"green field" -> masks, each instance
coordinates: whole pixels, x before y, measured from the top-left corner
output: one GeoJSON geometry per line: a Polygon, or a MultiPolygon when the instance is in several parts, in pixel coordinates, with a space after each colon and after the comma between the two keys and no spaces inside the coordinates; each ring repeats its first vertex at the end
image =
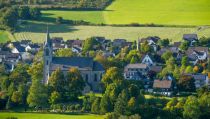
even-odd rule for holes
{"type": "Polygon", "coordinates": [[[43,17],[46,18],[50,19],[51,18],[55,18],[59,16],[63,17],[64,19],[79,20],[83,20],[88,21],[92,23],[96,23],[117,24],[128,24],[133,23],[148,24],[152,23],[156,24],[173,25],[210,25],[210,1],[208,0],[131,0],[115,0],[112,4],[103,11],[54,11],[56,10],[43,11],[44,15],[43,17]]]}
{"type": "MultiPolygon", "coordinates": [[[[65,40],[70,39],[78,39],[76,38],[82,39],[82,40],[92,36],[104,36],[109,39],[123,38],[132,41],[137,40],[139,36],[140,38],[150,36],[158,36],[161,38],[168,38],[172,40],[173,42],[182,40],[182,38],[183,34],[188,33],[197,33],[199,37],[210,37],[210,27],[205,27],[199,30],[198,29],[197,27],[193,28],[188,28],[168,27],[122,27],[102,26],[79,26],[63,25],[49,24],[49,31],[51,32],[51,36],[54,37],[63,37],[65,40]]],[[[43,42],[45,39],[46,31],[47,27],[46,23],[38,22],[30,22],[25,25],[21,26],[21,28],[14,34],[15,38],[15,40],[19,40],[30,39],[34,42],[43,42]]]]}
{"type": "Polygon", "coordinates": [[[6,119],[8,117],[17,117],[19,119],[103,119],[103,116],[97,115],[90,115],[92,114],[88,115],[89,114],[83,115],[69,115],[65,114],[67,115],[63,114],[46,114],[30,113],[12,113],[0,112],[0,119],[6,119]]]}
{"type": "Polygon", "coordinates": [[[1,31],[0,29],[0,43],[3,43],[9,40],[9,39],[13,39],[12,35],[8,32],[6,31],[1,31]]]}

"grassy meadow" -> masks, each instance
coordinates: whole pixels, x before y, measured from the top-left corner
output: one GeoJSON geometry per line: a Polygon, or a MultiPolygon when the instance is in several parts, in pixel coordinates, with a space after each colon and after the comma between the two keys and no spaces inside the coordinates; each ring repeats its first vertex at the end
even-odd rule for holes
{"type": "Polygon", "coordinates": [[[119,24],[128,24],[133,23],[148,24],[155,23],[153,24],[175,25],[210,25],[210,1],[208,0],[131,0],[115,0],[112,4],[103,11],[58,11],[53,10],[43,11],[43,18],[53,19],[59,16],[63,17],[64,19],[79,20],[83,20],[88,21],[92,23],[119,24]]]}
{"type": "Polygon", "coordinates": [[[12,113],[6,112],[1,112],[0,115],[0,119],[6,119],[8,117],[17,117],[19,119],[103,119],[103,116],[99,115],[86,114],[82,115],[83,114],[79,115],[75,115],[61,114],[48,114],[32,113],[16,113],[10,112],[12,113]]]}
{"type": "MultiPolygon", "coordinates": [[[[158,36],[161,38],[167,38],[171,39],[172,42],[182,40],[182,38],[183,34],[188,33],[198,33],[199,37],[210,37],[210,27],[206,27],[198,30],[198,28],[197,27],[189,28],[167,27],[122,27],[102,26],[76,26],[66,25],[48,24],[51,34],[52,37],[63,37],[65,40],[70,39],[82,39],[82,40],[92,36],[104,36],[109,39],[123,38],[132,41],[137,40],[139,36],[140,38],[150,36],[158,36]]],[[[26,24],[21,26],[18,30],[18,32],[14,33],[14,39],[12,40],[17,40],[30,39],[34,42],[43,42],[45,39],[46,31],[47,27],[46,23],[42,22],[29,22],[26,24]]]]}
{"type": "Polygon", "coordinates": [[[14,39],[12,35],[8,32],[6,31],[1,31],[0,29],[0,43],[3,43],[9,40],[10,38],[11,40],[14,39]]]}

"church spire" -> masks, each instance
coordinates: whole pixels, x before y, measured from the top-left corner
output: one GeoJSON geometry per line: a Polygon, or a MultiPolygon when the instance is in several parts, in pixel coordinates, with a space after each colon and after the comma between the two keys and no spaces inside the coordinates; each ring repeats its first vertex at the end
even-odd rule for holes
{"type": "Polygon", "coordinates": [[[47,23],[47,32],[46,36],[45,45],[51,45],[51,44],[50,41],[51,43],[50,39],[50,35],[48,25],[47,23]]]}

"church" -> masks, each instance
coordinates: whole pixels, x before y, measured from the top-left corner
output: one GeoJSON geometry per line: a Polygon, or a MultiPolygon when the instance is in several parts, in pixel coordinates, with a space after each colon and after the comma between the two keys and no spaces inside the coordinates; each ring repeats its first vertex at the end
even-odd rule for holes
{"type": "Polygon", "coordinates": [[[54,70],[55,71],[58,67],[59,68],[63,71],[64,75],[69,71],[69,69],[73,67],[78,69],[80,71],[84,81],[86,82],[86,86],[84,90],[84,93],[91,91],[98,92],[100,92],[101,88],[100,83],[103,75],[105,71],[102,65],[98,62],[93,60],[93,58],[89,57],[54,57],[53,55],[53,51],[52,40],[50,39],[50,35],[48,31],[47,33],[46,40],[43,46],[44,51],[43,55],[44,63],[44,73],[43,71],[44,83],[46,83],[47,85],[50,76],[54,70]]]}

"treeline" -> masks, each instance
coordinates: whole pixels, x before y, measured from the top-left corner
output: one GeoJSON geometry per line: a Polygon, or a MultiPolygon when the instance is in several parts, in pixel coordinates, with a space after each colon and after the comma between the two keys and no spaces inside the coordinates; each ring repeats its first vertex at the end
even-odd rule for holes
{"type": "Polygon", "coordinates": [[[20,23],[22,19],[23,20],[33,20],[38,19],[41,15],[40,9],[36,8],[22,7],[13,7],[9,6],[11,7],[2,7],[0,10],[0,29],[5,30],[14,31],[17,26],[18,22],[18,19],[20,23]]]}
{"type": "Polygon", "coordinates": [[[55,8],[60,8],[65,9],[63,8],[70,9],[83,9],[102,10],[108,6],[114,0],[7,0],[9,1],[0,0],[0,5],[1,3],[5,4],[22,5],[33,5],[37,7],[48,8],[46,9],[55,8]]]}

